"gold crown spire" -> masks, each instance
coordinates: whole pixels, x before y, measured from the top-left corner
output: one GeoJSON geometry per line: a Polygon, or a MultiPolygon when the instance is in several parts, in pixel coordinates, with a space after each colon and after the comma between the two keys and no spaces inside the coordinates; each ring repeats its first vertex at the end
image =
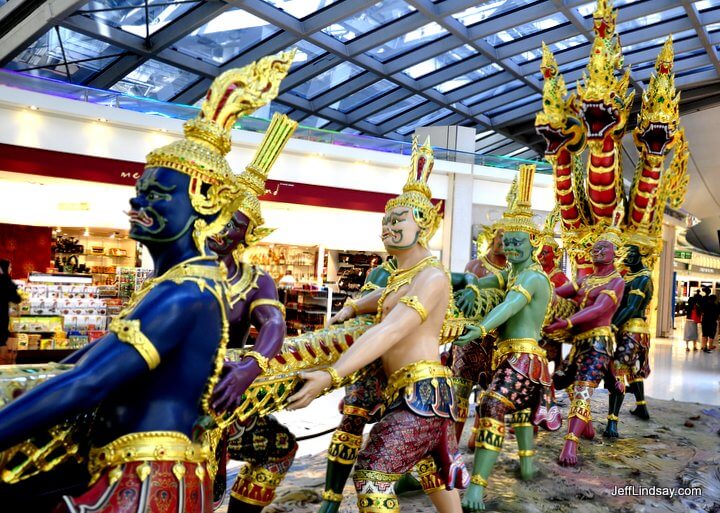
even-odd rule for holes
{"type": "Polygon", "coordinates": [[[234,176],[225,158],[231,147],[231,129],[238,117],[252,112],[277,96],[280,81],[286,76],[293,59],[294,51],[266,57],[243,68],[230,70],[216,77],[206,95],[201,110],[197,117],[184,123],[185,138],[148,153],[146,167],[166,167],[188,175],[191,179],[189,194],[193,206],[198,213],[205,215],[217,213],[233,196],[226,191],[234,186],[234,176]]]}
{"type": "Polygon", "coordinates": [[[507,231],[524,231],[536,236],[540,232],[537,225],[532,221],[533,215],[531,207],[531,199],[532,189],[536,167],[535,165],[521,165],[517,176],[514,180],[506,199],[508,206],[506,210],[503,214],[503,218],[497,222],[497,226],[507,231]]]}
{"type": "Polygon", "coordinates": [[[385,208],[388,211],[399,206],[405,206],[413,209],[413,216],[421,231],[418,241],[425,248],[439,226],[441,218],[439,211],[443,202],[439,202],[436,206],[432,202],[432,193],[427,183],[433,167],[434,159],[433,151],[428,137],[422,147],[419,147],[417,137],[413,135],[411,162],[408,176],[401,195],[388,201],[385,208]]]}
{"type": "Polygon", "coordinates": [[[555,227],[561,219],[560,209],[558,204],[556,204],[552,211],[547,216],[545,220],[542,232],[542,244],[551,246],[557,248],[558,244],[554,237],[555,231],[555,227]]]}
{"type": "Polygon", "coordinates": [[[598,225],[600,228],[605,227],[605,230],[598,235],[596,242],[601,241],[607,241],[612,242],[616,249],[621,248],[624,246],[622,234],[621,224],[624,217],[624,206],[622,201],[620,201],[613,212],[611,222],[609,225],[598,225]]]}
{"type": "Polygon", "coordinates": [[[674,52],[672,34],[667,37],[667,38],[656,60],[655,69],[658,74],[668,74],[672,73],[674,58],[674,52]]]}

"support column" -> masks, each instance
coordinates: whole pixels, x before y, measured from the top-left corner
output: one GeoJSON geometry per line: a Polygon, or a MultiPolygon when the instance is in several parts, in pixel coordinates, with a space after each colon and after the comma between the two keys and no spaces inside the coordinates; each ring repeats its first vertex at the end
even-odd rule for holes
{"type": "Polygon", "coordinates": [[[655,331],[655,336],[662,337],[668,337],[672,335],[673,327],[673,320],[674,312],[672,311],[673,299],[672,295],[674,287],[674,271],[673,264],[674,260],[675,238],[675,229],[671,226],[663,225],[662,238],[662,249],[658,264],[658,278],[656,299],[657,303],[657,317],[655,331]]]}
{"type": "MultiPolygon", "coordinates": [[[[453,272],[462,272],[470,259],[471,251],[472,228],[473,180],[472,174],[456,174],[448,175],[448,192],[444,210],[442,256],[442,263],[453,272]]],[[[431,145],[465,153],[467,155],[459,155],[457,161],[462,162],[466,157],[468,165],[474,161],[476,129],[460,126],[419,127],[415,132],[421,144],[429,136],[431,145]]]]}

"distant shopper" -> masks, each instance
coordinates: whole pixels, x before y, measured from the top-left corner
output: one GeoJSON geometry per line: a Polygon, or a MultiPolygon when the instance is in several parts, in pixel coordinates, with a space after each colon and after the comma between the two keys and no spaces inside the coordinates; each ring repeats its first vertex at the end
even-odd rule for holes
{"type": "Polygon", "coordinates": [[[689,342],[693,342],[693,350],[696,351],[698,350],[697,344],[698,340],[698,325],[701,321],[701,307],[700,307],[703,296],[701,296],[699,291],[696,291],[694,296],[690,297],[688,300],[686,314],[686,319],[683,338],[686,344],[686,351],[690,351],[689,342]]]}
{"type": "Polygon", "coordinates": [[[709,294],[710,290],[708,288],[702,302],[702,318],[701,322],[702,332],[702,351],[709,352],[715,348],[714,341],[717,331],[718,318],[720,317],[720,305],[717,298],[714,294],[709,294]]]}
{"type": "Polygon", "coordinates": [[[9,363],[7,360],[7,349],[6,345],[9,334],[9,303],[20,303],[21,299],[18,290],[17,285],[10,279],[10,262],[7,260],[0,259],[0,364],[9,363]]]}
{"type": "Polygon", "coordinates": [[[296,283],[296,280],[293,275],[291,270],[287,270],[285,275],[279,280],[278,286],[285,288],[293,288],[296,283]]]}

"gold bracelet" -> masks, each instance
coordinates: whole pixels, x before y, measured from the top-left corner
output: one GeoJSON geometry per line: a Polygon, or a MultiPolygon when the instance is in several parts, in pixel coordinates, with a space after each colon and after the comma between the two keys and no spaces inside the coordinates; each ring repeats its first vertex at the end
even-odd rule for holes
{"type": "Polygon", "coordinates": [[[269,359],[260,353],[256,351],[248,351],[242,356],[253,358],[257,363],[260,368],[262,373],[266,373],[268,369],[268,363],[269,359]]]}
{"type": "Polygon", "coordinates": [[[487,329],[483,324],[479,324],[476,326],[480,329],[481,335],[482,339],[483,338],[487,337],[488,333],[487,329]]]}
{"type": "Polygon", "coordinates": [[[535,450],[519,450],[518,453],[519,457],[531,457],[535,455],[535,450]]]}
{"type": "Polygon", "coordinates": [[[471,483],[475,484],[480,486],[487,487],[488,483],[488,481],[479,474],[473,474],[471,477],[471,483]]]}
{"type": "Polygon", "coordinates": [[[476,286],[472,284],[470,284],[464,287],[473,291],[476,297],[477,298],[475,299],[480,298],[481,294],[480,289],[476,286]]]}
{"type": "Polygon", "coordinates": [[[322,494],[322,499],[331,502],[342,502],[343,498],[343,495],[335,492],[331,490],[325,490],[322,494]]]}
{"type": "Polygon", "coordinates": [[[413,309],[420,317],[422,323],[426,320],[429,315],[417,296],[404,296],[398,300],[399,302],[413,309]]]}
{"type": "Polygon", "coordinates": [[[355,316],[359,315],[359,309],[355,300],[348,298],[345,302],[344,306],[349,306],[351,307],[353,311],[355,316]]]}
{"type": "Polygon", "coordinates": [[[254,309],[260,306],[270,306],[279,309],[284,318],[286,313],[284,305],[280,301],[271,299],[266,299],[262,298],[264,299],[259,299],[252,302],[250,306],[248,315],[252,315],[254,309]]]}
{"type": "Polygon", "coordinates": [[[564,438],[569,441],[575,442],[577,444],[579,443],[579,439],[573,432],[566,434],[564,438]]]}
{"type": "Polygon", "coordinates": [[[330,375],[331,379],[331,384],[332,388],[341,388],[343,380],[332,366],[329,366],[323,369],[325,371],[330,375]]]}
{"type": "Polygon", "coordinates": [[[573,324],[570,319],[571,318],[566,318],[567,325],[566,329],[571,329],[573,328],[573,324]]]}

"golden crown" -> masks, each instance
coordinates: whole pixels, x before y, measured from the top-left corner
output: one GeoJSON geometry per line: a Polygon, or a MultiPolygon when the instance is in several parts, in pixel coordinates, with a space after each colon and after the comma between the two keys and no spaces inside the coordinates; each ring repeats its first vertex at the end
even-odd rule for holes
{"type": "Polygon", "coordinates": [[[535,171],[536,169],[535,165],[520,165],[518,176],[514,180],[509,192],[506,198],[508,206],[501,219],[496,223],[497,228],[502,228],[506,231],[523,231],[537,236],[540,232],[537,225],[533,221],[533,213],[531,207],[531,197],[535,171]]]}
{"type": "Polygon", "coordinates": [[[548,215],[545,220],[542,232],[542,245],[548,245],[557,248],[558,244],[554,237],[555,231],[555,227],[561,219],[559,205],[556,204],[552,211],[548,215]]]}
{"type": "Polygon", "coordinates": [[[434,154],[428,137],[422,147],[418,147],[418,140],[414,135],[412,145],[412,152],[410,170],[401,195],[388,201],[385,208],[387,211],[400,206],[411,207],[416,222],[421,230],[418,241],[422,246],[426,247],[439,226],[441,218],[439,212],[442,202],[434,206],[431,200],[432,194],[427,182],[433,168],[434,154]]]}
{"type": "Polygon", "coordinates": [[[231,147],[231,129],[238,117],[252,112],[277,96],[281,80],[286,76],[294,56],[294,51],[265,57],[242,68],[226,71],[214,80],[206,95],[198,116],[184,123],[184,139],[154,150],[146,158],[146,167],[166,167],[191,176],[190,193],[192,204],[197,212],[204,215],[217,213],[232,197],[231,188],[235,185],[233,173],[225,158],[231,147]]]}
{"type": "Polygon", "coordinates": [[[622,201],[620,201],[613,212],[611,222],[609,225],[603,224],[596,225],[598,228],[598,234],[594,242],[607,241],[612,242],[616,249],[622,248],[624,244],[622,233],[621,225],[624,215],[624,206],[622,201]]]}
{"type": "Polygon", "coordinates": [[[299,124],[285,115],[275,113],[267,130],[262,142],[258,148],[252,161],[237,179],[238,183],[242,190],[235,208],[248,217],[252,224],[246,235],[246,242],[248,246],[257,242],[271,233],[272,229],[263,228],[264,220],[262,216],[260,202],[258,197],[265,193],[265,183],[272,167],[291,136],[299,124]]]}

